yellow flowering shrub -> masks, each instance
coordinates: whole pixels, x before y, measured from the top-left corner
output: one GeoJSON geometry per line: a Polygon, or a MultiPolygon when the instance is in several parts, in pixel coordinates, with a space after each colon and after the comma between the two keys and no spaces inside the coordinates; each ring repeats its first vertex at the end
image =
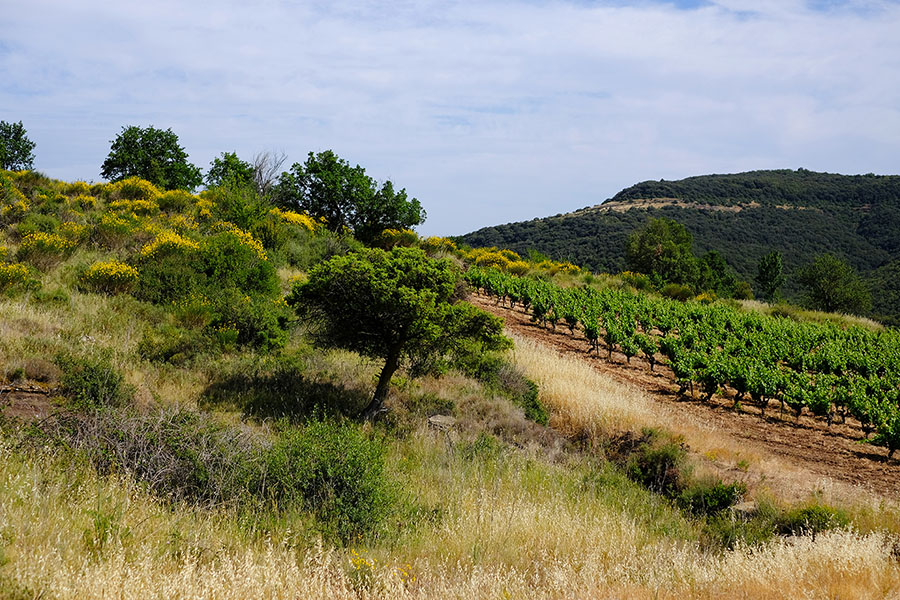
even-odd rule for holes
{"type": "Polygon", "coordinates": [[[40,282],[32,276],[31,270],[25,264],[16,263],[10,264],[0,263],[0,292],[21,291],[36,289],[40,286],[40,282]]]}
{"type": "Polygon", "coordinates": [[[292,211],[285,211],[278,208],[274,208],[270,210],[270,214],[284,222],[293,225],[299,226],[304,228],[313,233],[317,228],[317,222],[306,213],[299,213],[292,211]]]}
{"type": "Polygon", "coordinates": [[[60,235],[66,239],[76,243],[76,245],[86,240],[89,234],[89,228],[86,226],[72,221],[68,221],[61,224],[58,230],[59,235],[60,235]]]}
{"type": "Polygon", "coordinates": [[[97,200],[95,196],[83,194],[85,195],[78,195],[70,198],[68,204],[71,208],[81,210],[92,210],[97,208],[97,200]]]}
{"type": "Polygon", "coordinates": [[[108,294],[116,294],[130,292],[138,282],[139,276],[138,270],[131,266],[116,260],[104,262],[95,262],[81,275],[80,282],[83,287],[92,291],[108,294]]]}
{"type": "Polygon", "coordinates": [[[203,192],[198,198],[195,204],[199,218],[204,219],[213,219],[212,211],[216,205],[206,192],[203,192]]]}
{"type": "Polygon", "coordinates": [[[158,205],[155,201],[142,199],[119,199],[109,203],[108,208],[119,212],[132,213],[142,216],[149,216],[157,214],[160,210],[158,205]]]}
{"type": "Polygon", "coordinates": [[[104,213],[94,228],[94,235],[96,240],[102,245],[109,248],[117,248],[124,244],[132,235],[137,227],[135,220],[131,215],[123,216],[112,213],[104,213]]]}
{"type": "Polygon", "coordinates": [[[163,193],[155,200],[161,210],[168,212],[180,213],[185,211],[196,203],[198,198],[192,194],[184,190],[171,190],[163,193]]]}
{"type": "Polygon", "coordinates": [[[4,262],[7,258],[9,253],[7,247],[2,245],[0,245],[0,262],[4,262]]]}
{"type": "Polygon", "coordinates": [[[527,261],[519,260],[515,260],[508,263],[506,270],[510,273],[519,276],[523,276],[530,270],[530,266],[527,261]]]}
{"type": "Polygon", "coordinates": [[[211,323],[215,315],[212,301],[204,294],[193,289],[191,292],[172,302],[175,314],[183,326],[199,329],[205,327],[211,323]]]}
{"type": "Polygon", "coordinates": [[[416,245],[418,241],[418,236],[414,231],[407,229],[384,229],[377,239],[377,243],[381,248],[390,249],[397,246],[410,247],[416,245]]]}
{"type": "Polygon", "coordinates": [[[38,268],[44,270],[57,264],[72,253],[78,244],[55,233],[35,232],[25,236],[18,250],[18,258],[29,262],[38,268]]]}
{"type": "Polygon", "coordinates": [[[448,238],[436,236],[432,236],[424,239],[420,242],[420,246],[427,252],[431,254],[439,252],[452,252],[457,249],[456,244],[448,238]]]}
{"type": "Polygon", "coordinates": [[[161,195],[161,191],[154,185],[148,181],[137,177],[130,177],[107,185],[106,192],[115,199],[155,201],[157,197],[161,195]]]}
{"type": "Polygon", "coordinates": [[[235,225],[226,221],[219,221],[213,225],[213,230],[217,232],[222,232],[227,233],[235,237],[241,244],[250,248],[254,251],[260,260],[267,261],[268,259],[267,254],[261,242],[248,232],[239,228],[235,225]]]}
{"type": "Polygon", "coordinates": [[[507,270],[511,262],[506,256],[497,252],[481,252],[476,254],[475,261],[476,265],[487,268],[492,267],[502,270],[507,270]]]}
{"type": "Polygon", "coordinates": [[[81,181],[78,181],[71,183],[63,185],[63,194],[70,197],[87,196],[91,194],[91,187],[88,183],[81,181]]]}
{"type": "Polygon", "coordinates": [[[163,231],[157,235],[155,239],[143,247],[140,251],[140,257],[145,260],[151,260],[155,258],[160,254],[166,254],[176,252],[192,252],[200,249],[200,244],[173,231],[163,231]]]}
{"type": "Polygon", "coordinates": [[[198,229],[198,225],[192,216],[178,213],[164,218],[164,221],[169,228],[179,233],[184,233],[188,231],[195,231],[198,229]]]}

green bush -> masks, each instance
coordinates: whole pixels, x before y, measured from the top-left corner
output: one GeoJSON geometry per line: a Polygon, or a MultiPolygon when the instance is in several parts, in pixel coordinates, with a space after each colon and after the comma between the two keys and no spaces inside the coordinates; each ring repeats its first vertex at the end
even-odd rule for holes
{"type": "Polygon", "coordinates": [[[155,362],[165,362],[175,365],[182,366],[189,365],[197,356],[214,350],[217,344],[215,338],[203,331],[186,328],[175,325],[164,323],[146,330],[138,346],[138,352],[142,358],[155,362]]]}
{"type": "Polygon", "coordinates": [[[248,294],[272,294],[278,290],[279,284],[276,271],[272,263],[260,254],[261,246],[255,248],[252,242],[256,238],[244,237],[232,231],[222,231],[205,239],[202,246],[202,252],[205,271],[211,285],[221,288],[234,287],[248,294]]]}
{"type": "Polygon", "coordinates": [[[384,471],[384,449],[381,443],[367,438],[359,427],[330,421],[312,422],[300,430],[290,430],[284,433],[266,455],[266,474],[264,496],[276,505],[298,502],[315,515],[320,530],[326,537],[347,542],[376,528],[388,513],[393,502],[391,489],[384,471]]]}
{"type": "Polygon", "coordinates": [[[652,491],[674,498],[681,492],[685,483],[686,449],[679,440],[670,438],[658,430],[645,429],[638,445],[630,454],[625,465],[626,474],[652,491]]]}
{"type": "Polygon", "coordinates": [[[689,286],[675,283],[666,284],[660,291],[660,294],[665,297],[684,302],[694,297],[693,289],[689,286]]]}
{"type": "Polygon", "coordinates": [[[189,208],[193,206],[195,199],[193,195],[186,191],[182,190],[171,190],[163,193],[155,200],[161,211],[172,213],[184,213],[189,208]]]}
{"type": "Polygon", "coordinates": [[[206,284],[205,266],[201,255],[189,248],[172,247],[163,252],[158,252],[150,259],[140,261],[139,269],[139,281],[134,295],[143,300],[159,304],[182,299],[199,289],[203,289],[206,284]]]}
{"type": "Polygon", "coordinates": [[[21,239],[31,234],[40,232],[49,234],[54,233],[58,230],[61,223],[59,219],[54,216],[33,212],[29,212],[16,226],[16,235],[21,239]]]}
{"type": "Polygon", "coordinates": [[[849,523],[849,517],[842,511],[823,504],[813,504],[811,505],[789,510],[780,517],[777,524],[778,533],[782,535],[797,535],[814,534],[836,528],[846,527],[849,523]]]}
{"type": "Polygon", "coordinates": [[[224,331],[232,330],[236,332],[236,344],[261,348],[274,349],[283,347],[287,340],[287,328],[292,314],[283,302],[258,295],[250,296],[232,288],[222,291],[213,301],[215,317],[212,324],[213,328],[224,331]]]}
{"type": "Polygon", "coordinates": [[[111,357],[106,353],[98,353],[93,355],[77,356],[67,353],[60,353],[54,360],[62,372],[61,385],[63,395],[80,408],[94,408],[124,405],[132,399],[134,392],[133,388],[125,382],[123,374],[112,364],[111,357]]]}
{"type": "Polygon", "coordinates": [[[31,291],[39,289],[41,285],[40,280],[34,277],[32,268],[20,263],[9,264],[0,262],[0,293],[4,293],[13,294],[19,292],[31,291]]]}
{"type": "Polygon", "coordinates": [[[678,495],[677,502],[681,508],[697,515],[713,515],[729,508],[739,501],[746,492],[746,486],[741,483],[734,483],[726,484],[719,480],[701,481],[689,485],[678,495]]]}

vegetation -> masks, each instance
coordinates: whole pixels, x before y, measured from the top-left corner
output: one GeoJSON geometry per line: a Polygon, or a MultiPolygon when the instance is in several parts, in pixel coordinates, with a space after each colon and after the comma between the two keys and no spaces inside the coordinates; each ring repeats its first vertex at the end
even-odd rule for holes
{"type": "MultiPolygon", "coordinates": [[[[697,256],[716,249],[741,280],[754,282],[761,258],[773,251],[781,252],[786,280],[781,290],[785,299],[799,302],[803,290],[796,276],[798,269],[829,252],[848,262],[866,280],[872,283],[873,310],[870,314],[889,324],[900,323],[899,303],[888,300],[896,297],[894,279],[886,275],[891,263],[900,259],[900,247],[896,233],[900,227],[900,176],[857,175],[849,176],[813,172],[801,169],[693,177],[678,181],[647,181],[626,189],[601,205],[542,219],[485,228],[457,239],[463,245],[508,248],[524,256],[534,249],[556,260],[566,260],[596,272],[617,273],[626,269],[626,243],[630,234],[646,225],[651,218],[667,218],[682,224],[694,237],[692,249],[697,256]]],[[[757,287],[754,294],[766,297],[757,287]]]]}
{"type": "MultiPolygon", "coordinates": [[[[777,335],[799,351],[812,384],[792,380],[808,411],[825,421],[822,398],[865,398],[858,390],[894,374],[894,333],[803,323],[740,310],[707,297],[682,303],[632,294],[623,283],[653,289],[649,276],[634,273],[618,278],[594,275],[570,263],[496,248],[473,250],[399,228],[374,236],[375,251],[343,232],[333,233],[312,215],[276,206],[258,184],[226,182],[200,194],[168,190],[136,177],[108,184],[63,183],[30,171],[0,174],[0,553],[0,597],[334,598],[555,597],[573,588],[597,596],[764,598],[776,588],[783,597],[895,595],[900,577],[893,550],[898,521],[891,505],[847,505],[823,491],[800,500],[767,497],[761,487],[711,473],[705,457],[721,444],[684,431],[636,388],[619,384],[579,361],[518,339],[510,352],[498,322],[461,301],[482,275],[499,301],[528,309],[540,323],[579,335],[593,327],[592,346],[620,349],[633,358],[650,352],[664,368],[677,340],[692,369],[690,381],[705,392],[717,384],[713,369],[699,365],[706,349],[767,353],[751,329],[777,335]],[[379,351],[402,339],[403,353],[383,400],[383,419],[359,422],[389,359],[379,351]],[[578,294],[606,303],[596,322],[582,320],[578,294]]],[[[894,452],[896,423],[873,413],[871,440],[894,452]]],[[[727,476],[762,466],[733,448],[727,476]]],[[[710,255],[705,262],[713,274],[720,260],[710,255]]],[[[880,406],[890,411],[887,387],[880,406]]]]}
{"type": "Polygon", "coordinates": [[[177,135],[170,129],[163,130],[153,127],[125,126],[111,143],[110,151],[101,168],[101,177],[114,182],[131,177],[137,177],[148,181],[158,187],[166,190],[183,189],[192,191],[202,183],[202,176],[199,168],[188,162],[188,156],[179,144],[177,135]]]}
{"type": "Polygon", "coordinates": [[[29,170],[33,168],[35,143],[28,138],[27,133],[21,121],[17,123],[9,123],[0,120],[0,169],[12,171],[18,171],[29,170]]]}
{"type": "Polygon", "coordinates": [[[826,253],[799,271],[798,280],[806,291],[806,301],[811,308],[829,312],[840,312],[856,314],[865,313],[871,306],[871,296],[865,284],[848,263],[833,255],[826,253]]]}
{"type": "Polygon", "coordinates": [[[456,289],[460,275],[450,260],[430,260],[422,250],[398,247],[389,252],[373,250],[333,258],[313,268],[307,281],[297,285],[288,301],[315,328],[315,337],[320,344],[344,348],[385,360],[373,398],[364,413],[370,418],[381,410],[391,379],[404,357],[409,358],[419,370],[434,368],[433,362],[448,354],[457,355],[503,349],[509,342],[501,335],[502,321],[461,301],[456,289]]]}
{"type": "Polygon", "coordinates": [[[311,151],[304,164],[294,163],[289,171],[282,174],[273,192],[276,203],[286,209],[303,211],[318,219],[322,218],[331,231],[339,233],[346,229],[351,230],[358,239],[370,243],[385,229],[400,229],[409,228],[424,222],[426,213],[417,199],[408,199],[404,188],[395,192],[392,182],[386,181],[380,187],[358,164],[354,167],[329,150],[314,155],[311,151]]]}

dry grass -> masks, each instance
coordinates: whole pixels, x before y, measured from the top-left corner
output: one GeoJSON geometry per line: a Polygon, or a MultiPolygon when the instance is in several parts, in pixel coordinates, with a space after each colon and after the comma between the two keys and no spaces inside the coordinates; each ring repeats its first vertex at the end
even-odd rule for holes
{"type": "Polygon", "coordinates": [[[575,436],[608,434],[639,429],[644,426],[662,425],[664,421],[641,391],[633,387],[622,384],[600,375],[582,360],[560,354],[534,341],[512,335],[515,343],[513,362],[530,378],[538,384],[541,402],[551,410],[551,426],[567,435],[575,436]]]}
{"type": "Polygon", "coordinates": [[[755,550],[743,549],[721,555],[703,554],[690,540],[652,532],[626,511],[612,509],[592,495],[578,492],[570,478],[556,468],[528,467],[528,461],[493,463],[450,458],[433,439],[423,434],[400,460],[413,461],[407,476],[433,474],[420,482],[426,495],[442,498],[448,514],[437,526],[409,534],[397,547],[347,550],[292,546],[291,531],[277,531],[267,537],[248,539],[230,515],[180,506],[166,507],[123,479],[97,479],[82,467],[62,464],[46,456],[24,459],[5,446],[0,449],[0,518],[6,565],[0,569],[0,594],[70,599],[163,597],[172,599],[293,598],[638,598],[891,598],[900,594],[900,571],[888,541],[877,535],[861,536],[846,532],[780,541],[755,550]]]}

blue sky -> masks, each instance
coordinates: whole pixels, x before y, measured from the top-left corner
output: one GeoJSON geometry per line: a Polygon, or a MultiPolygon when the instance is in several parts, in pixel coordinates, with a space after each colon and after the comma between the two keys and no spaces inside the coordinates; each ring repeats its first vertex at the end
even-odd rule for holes
{"type": "Polygon", "coordinates": [[[283,151],[291,162],[303,162],[308,151],[331,149],[379,180],[389,179],[421,200],[429,215],[422,234],[460,234],[484,226],[565,212],[601,202],[636,181],[769,168],[803,168],[842,173],[900,173],[900,3],[887,1],[687,0],[660,2],[525,0],[350,2],[305,1],[33,0],[5,7],[0,34],[0,120],[22,121],[36,146],[36,169],[65,180],[100,180],[99,169],[117,132],[126,124],[172,128],[196,165],[204,168],[223,150],[248,158],[265,150],[283,151]]]}

